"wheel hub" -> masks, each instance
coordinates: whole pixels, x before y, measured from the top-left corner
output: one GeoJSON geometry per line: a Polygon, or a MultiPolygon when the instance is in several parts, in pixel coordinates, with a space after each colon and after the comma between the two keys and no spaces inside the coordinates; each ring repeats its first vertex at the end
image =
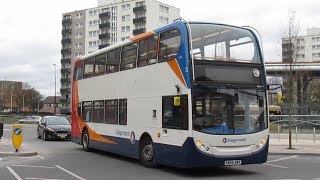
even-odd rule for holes
{"type": "Polygon", "coordinates": [[[153,159],[153,145],[151,144],[146,145],[143,149],[142,152],[142,153],[145,159],[149,161],[153,159]]]}

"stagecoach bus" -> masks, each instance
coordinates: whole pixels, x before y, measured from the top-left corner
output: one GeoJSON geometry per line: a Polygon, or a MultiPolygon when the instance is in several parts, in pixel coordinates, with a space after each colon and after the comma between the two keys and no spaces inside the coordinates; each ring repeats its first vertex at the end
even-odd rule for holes
{"type": "Polygon", "coordinates": [[[257,164],[266,162],[268,151],[268,119],[266,75],[261,45],[255,31],[250,28],[238,27],[229,25],[198,22],[186,22],[182,20],[177,20],[170,24],[150,32],[139,35],[76,59],[72,84],[72,141],[81,144],[84,150],[97,149],[121,155],[139,159],[143,165],[151,167],[160,164],[187,168],[194,167],[257,164]]]}

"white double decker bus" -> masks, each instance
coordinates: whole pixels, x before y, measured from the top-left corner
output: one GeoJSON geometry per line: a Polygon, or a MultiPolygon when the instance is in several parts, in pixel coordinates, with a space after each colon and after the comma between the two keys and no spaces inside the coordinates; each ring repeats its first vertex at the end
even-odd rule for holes
{"type": "Polygon", "coordinates": [[[265,68],[260,44],[255,33],[251,29],[220,24],[193,22],[188,23],[184,21],[178,20],[171,24],[118,43],[84,56],[76,60],[72,85],[72,141],[81,144],[84,150],[88,151],[92,148],[139,159],[144,166],[154,166],[158,164],[180,167],[193,167],[235,165],[264,163],[267,159],[268,149],[268,117],[266,93],[267,89],[265,68]]]}

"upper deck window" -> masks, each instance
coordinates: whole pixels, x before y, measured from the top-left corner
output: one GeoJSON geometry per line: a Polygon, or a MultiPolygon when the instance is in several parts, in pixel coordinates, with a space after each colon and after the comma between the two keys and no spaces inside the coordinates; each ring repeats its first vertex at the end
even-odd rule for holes
{"type": "Polygon", "coordinates": [[[106,69],[106,73],[110,73],[119,71],[119,67],[120,59],[121,48],[118,48],[110,51],[108,51],[107,56],[106,69]]]}
{"type": "Polygon", "coordinates": [[[175,58],[179,51],[179,49],[181,42],[181,38],[179,30],[176,29],[173,29],[160,33],[160,47],[159,58],[158,62],[163,62],[169,60],[175,59],[175,58]]]}
{"type": "Polygon", "coordinates": [[[102,53],[104,54],[97,55],[95,58],[95,65],[94,70],[96,75],[100,75],[105,73],[106,69],[106,53],[102,53]]]}
{"type": "Polygon", "coordinates": [[[222,61],[231,62],[256,63],[261,63],[258,52],[257,44],[255,39],[252,33],[248,30],[240,28],[222,25],[206,24],[191,24],[192,39],[194,60],[222,61]]]}
{"type": "Polygon", "coordinates": [[[121,70],[131,69],[136,67],[137,51],[137,43],[134,43],[127,45],[122,48],[121,62],[120,69],[121,70]]]}
{"type": "Polygon", "coordinates": [[[84,78],[87,78],[93,76],[94,70],[94,57],[93,57],[86,59],[84,62],[84,78]]]}
{"type": "Polygon", "coordinates": [[[158,37],[159,36],[153,36],[139,41],[139,45],[138,62],[138,67],[143,66],[151,64],[156,63],[157,59],[158,38],[158,37]]]}

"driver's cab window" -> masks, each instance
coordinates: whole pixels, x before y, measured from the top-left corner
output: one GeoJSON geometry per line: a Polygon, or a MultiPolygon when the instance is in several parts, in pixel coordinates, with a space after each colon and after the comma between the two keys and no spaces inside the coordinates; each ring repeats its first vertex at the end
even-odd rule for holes
{"type": "Polygon", "coordinates": [[[181,96],[168,96],[162,97],[162,127],[165,128],[178,129],[182,129],[187,130],[188,128],[188,99],[187,95],[183,95],[181,96]],[[175,102],[179,100],[179,103],[175,102]]]}

